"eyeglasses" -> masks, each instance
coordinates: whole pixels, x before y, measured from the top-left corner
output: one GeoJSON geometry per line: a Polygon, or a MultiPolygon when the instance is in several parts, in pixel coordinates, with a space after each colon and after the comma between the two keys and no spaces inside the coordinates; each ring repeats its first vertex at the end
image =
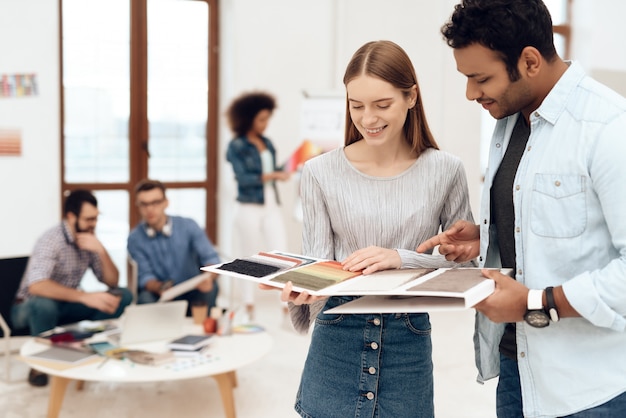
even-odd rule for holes
{"type": "Polygon", "coordinates": [[[161,199],[154,200],[149,202],[146,202],[138,201],[137,204],[138,207],[144,209],[153,206],[158,206],[162,204],[165,200],[165,198],[161,198],[161,199]]]}
{"type": "Polygon", "coordinates": [[[79,217],[78,219],[81,221],[88,223],[96,223],[98,220],[98,216],[93,216],[95,217],[79,217]]]}

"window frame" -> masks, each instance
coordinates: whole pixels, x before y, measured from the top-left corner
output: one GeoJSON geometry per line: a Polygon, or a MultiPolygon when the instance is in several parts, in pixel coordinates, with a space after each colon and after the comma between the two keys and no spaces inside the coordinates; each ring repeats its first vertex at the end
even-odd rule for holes
{"type": "MultiPolygon", "coordinates": [[[[129,0],[130,10],[130,110],[128,131],[129,141],[129,181],[120,183],[103,183],[77,182],[69,183],[65,181],[65,168],[64,103],[65,99],[63,77],[63,0],[58,0],[59,18],[59,73],[60,121],[61,195],[73,190],[84,188],[94,191],[103,190],[126,190],[129,196],[129,231],[141,220],[134,204],[134,185],[148,176],[148,142],[149,134],[147,108],[147,75],[148,67],[147,44],[147,0],[129,0]]],[[[205,230],[212,242],[217,243],[217,204],[216,199],[218,183],[218,157],[219,145],[218,140],[219,58],[219,15],[218,0],[187,0],[207,2],[208,10],[208,72],[207,76],[208,88],[208,109],[206,129],[206,177],[204,181],[164,182],[168,189],[202,188],[206,190],[205,230]]]]}

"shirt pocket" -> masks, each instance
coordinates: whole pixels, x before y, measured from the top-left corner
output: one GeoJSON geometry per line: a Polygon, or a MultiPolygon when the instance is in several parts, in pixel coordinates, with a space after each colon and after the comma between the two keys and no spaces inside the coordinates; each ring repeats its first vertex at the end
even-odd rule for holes
{"type": "Polygon", "coordinates": [[[585,230],[587,221],[587,213],[585,193],[586,177],[575,174],[535,174],[531,205],[531,218],[530,223],[532,231],[537,235],[556,238],[570,238],[580,235],[585,230]]]}

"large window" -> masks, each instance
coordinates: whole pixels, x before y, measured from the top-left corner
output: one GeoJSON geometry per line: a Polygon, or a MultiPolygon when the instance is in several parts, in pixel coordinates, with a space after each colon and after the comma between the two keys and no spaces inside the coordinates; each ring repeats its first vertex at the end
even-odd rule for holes
{"type": "Polygon", "coordinates": [[[121,285],[126,283],[126,239],[131,228],[139,222],[139,215],[134,205],[133,186],[142,179],[148,177],[163,181],[167,185],[171,213],[191,217],[204,227],[212,241],[216,240],[217,136],[217,0],[61,0],[62,107],[62,188],[64,192],[79,188],[87,188],[94,191],[99,201],[100,217],[96,231],[121,271],[121,285]]]}

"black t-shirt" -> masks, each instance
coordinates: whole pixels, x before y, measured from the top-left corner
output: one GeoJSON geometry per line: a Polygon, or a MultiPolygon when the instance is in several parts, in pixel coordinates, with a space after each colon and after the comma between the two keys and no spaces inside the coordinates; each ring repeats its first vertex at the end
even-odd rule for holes
{"type": "MultiPolygon", "coordinates": [[[[502,267],[516,269],[515,256],[515,218],[513,198],[514,179],[530,133],[530,129],[521,113],[520,114],[513,131],[502,161],[496,173],[490,190],[491,212],[491,223],[496,226],[497,237],[502,267]]],[[[500,353],[512,359],[516,359],[515,324],[510,322],[506,327],[499,348],[500,353]]]]}

